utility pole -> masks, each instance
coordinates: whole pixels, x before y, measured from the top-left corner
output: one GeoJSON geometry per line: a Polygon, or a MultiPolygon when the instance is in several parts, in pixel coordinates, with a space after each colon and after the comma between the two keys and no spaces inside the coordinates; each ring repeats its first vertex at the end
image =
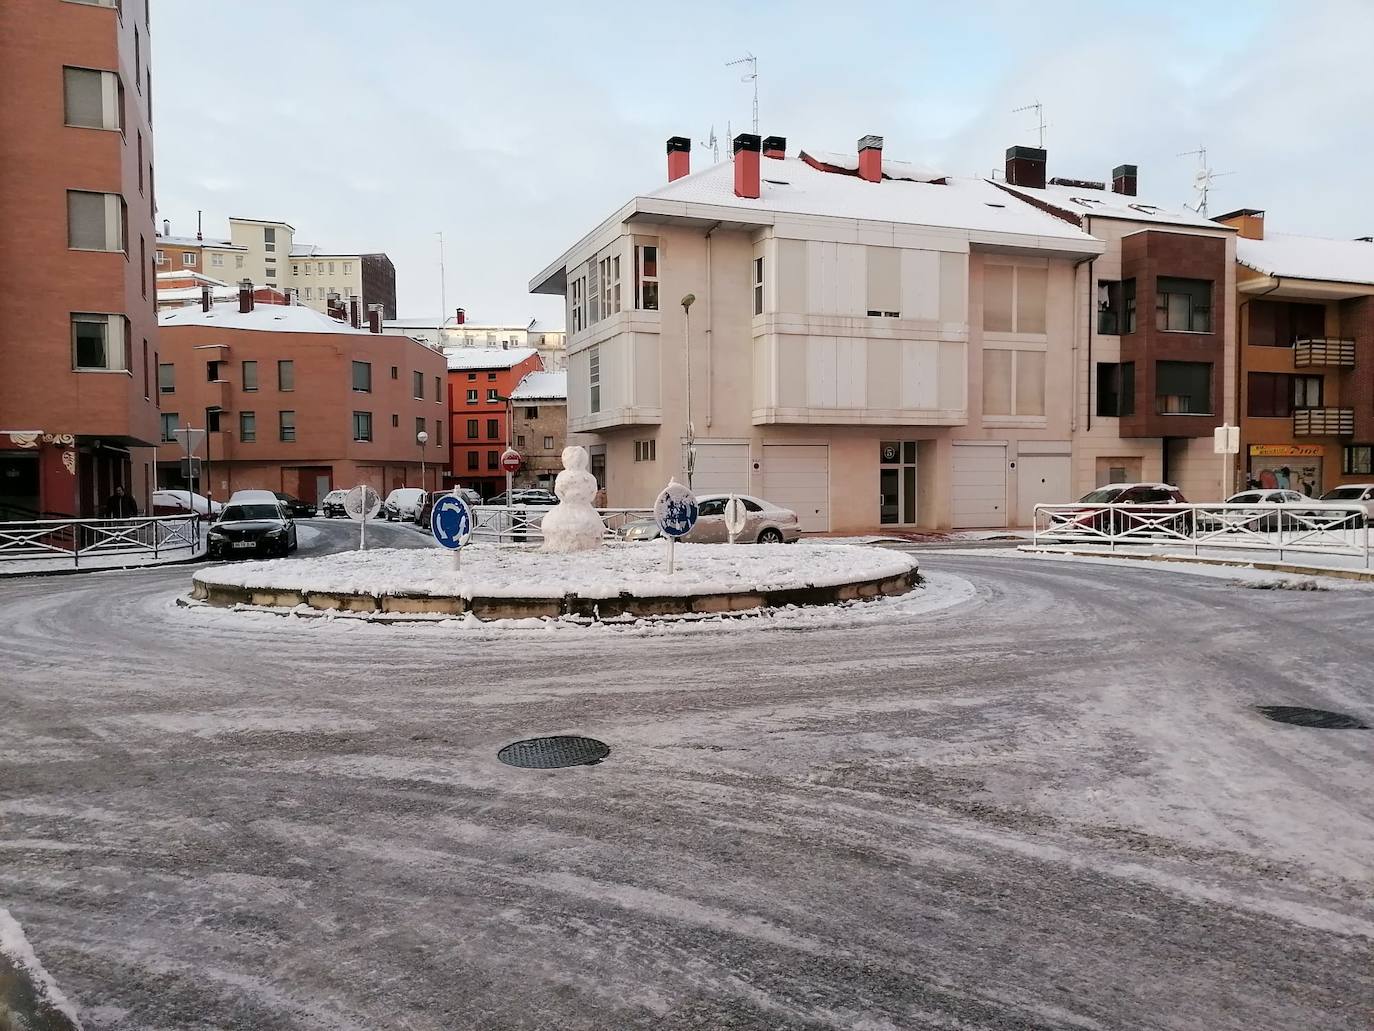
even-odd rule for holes
{"type": "Polygon", "coordinates": [[[681,303],[684,314],[685,399],[686,413],[686,432],[687,454],[686,467],[687,487],[691,490],[695,460],[694,427],[692,419],[690,309],[695,300],[694,294],[689,293],[682,298],[681,303]]]}
{"type": "Polygon", "coordinates": [[[446,322],[447,311],[445,277],[443,234],[440,230],[438,233],[440,284],[441,298],[440,319],[437,331],[437,342],[442,350],[443,342],[442,330],[446,322]]]}

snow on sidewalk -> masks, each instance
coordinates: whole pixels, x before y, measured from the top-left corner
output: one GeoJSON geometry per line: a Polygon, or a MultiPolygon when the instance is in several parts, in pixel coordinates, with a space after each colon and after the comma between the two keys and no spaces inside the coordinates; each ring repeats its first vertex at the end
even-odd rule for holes
{"type": "Polygon", "coordinates": [[[4,907],[0,907],[0,1027],[8,1027],[13,1019],[17,1028],[40,1027],[58,1029],[69,1027],[75,1031],[81,1031],[82,1027],[75,1008],[42,965],[26,937],[21,926],[4,907]]]}

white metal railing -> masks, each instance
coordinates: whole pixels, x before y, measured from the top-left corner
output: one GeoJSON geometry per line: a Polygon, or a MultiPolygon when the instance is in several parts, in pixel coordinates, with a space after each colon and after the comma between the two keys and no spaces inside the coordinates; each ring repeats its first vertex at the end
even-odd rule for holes
{"type": "MultiPolygon", "coordinates": [[[[513,505],[511,506],[473,506],[474,527],[473,540],[509,545],[520,545],[542,543],[543,537],[541,525],[544,517],[555,506],[513,505]]],[[[633,520],[653,517],[650,509],[622,508],[604,508],[596,510],[605,524],[606,539],[615,539],[620,529],[633,520]]]]}
{"type": "Polygon", "coordinates": [[[1189,547],[1195,555],[1203,548],[1273,551],[1282,559],[1286,551],[1307,552],[1362,558],[1366,567],[1370,566],[1371,550],[1366,512],[1361,506],[1313,501],[1282,504],[1044,504],[1036,505],[1033,540],[1036,546],[1105,545],[1110,549],[1128,545],[1189,547]]]}
{"type": "Polygon", "coordinates": [[[82,560],[110,556],[148,555],[155,559],[180,550],[193,555],[200,542],[199,517],[191,515],[168,517],[148,517],[124,519],[83,519],[0,522],[0,561],[70,558],[74,567],[79,567],[82,560]]]}

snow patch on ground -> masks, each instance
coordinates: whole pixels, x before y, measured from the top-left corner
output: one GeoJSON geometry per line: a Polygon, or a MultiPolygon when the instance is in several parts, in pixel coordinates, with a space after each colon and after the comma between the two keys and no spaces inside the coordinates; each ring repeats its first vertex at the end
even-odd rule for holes
{"type": "Polygon", "coordinates": [[[11,915],[7,909],[0,907],[0,954],[25,973],[32,983],[37,995],[68,1019],[77,1031],[81,1029],[76,1009],[42,965],[27,939],[20,924],[11,915]]]}

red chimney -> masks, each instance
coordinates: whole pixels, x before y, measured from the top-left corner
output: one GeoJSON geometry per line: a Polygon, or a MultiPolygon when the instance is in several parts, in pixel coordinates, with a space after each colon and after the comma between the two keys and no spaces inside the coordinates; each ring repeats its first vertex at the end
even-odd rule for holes
{"type": "Polygon", "coordinates": [[[870,182],[877,183],[882,180],[882,159],[883,137],[875,135],[867,135],[858,139],[858,169],[860,178],[870,182]]]}
{"type": "Polygon", "coordinates": [[[244,278],[239,285],[239,309],[240,313],[247,313],[254,311],[254,293],[252,281],[244,278]]]}
{"type": "Polygon", "coordinates": [[[465,309],[461,308],[456,308],[456,325],[460,326],[465,324],[465,309]]]}
{"type": "Polygon", "coordinates": [[[733,140],[735,195],[742,198],[758,198],[760,194],[760,158],[761,140],[757,134],[740,134],[733,140]]]}
{"type": "Polygon", "coordinates": [[[691,142],[689,138],[679,136],[675,136],[668,139],[666,144],[668,168],[668,181],[671,182],[690,174],[690,156],[691,142]]]}
{"type": "Polygon", "coordinates": [[[370,333],[379,334],[382,332],[382,324],[383,306],[380,304],[372,304],[368,306],[368,328],[370,333]]]}
{"type": "Polygon", "coordinates": [[[1128,196],[1136,196],[1137,190],[1137,166],[1124,164],[1116,167],[1112,173],[1112,192],[1128,196]]]}
{"type": "Polygon", "coordinates": [[[210,312],[212,307],[212,290],[211,286],[207,284],[203,284],[201,288],[201,302],[203,312],[210,312]]]}
{"type": "Polygon", "coordinates": [[[1014,146],[1007,149],[1006,154],[1005,174],[1006,182],[1011,185],[1044,190],[1046,183],[1046,153],[1045,149],[1022,146],[1014,146]]]}
{"type": "Polygon", "coordinates": [[[783,159],[786,155],[786,138],[779,136],[769,136],[762,139],[762,153],[765,158],[776,159],[783,159]]]}
{"type": "Polygon", "coordinates": [[[361,327],[361,311],[360,298],[354,294],[348,298],[349,321],[353,328],[357,329],[361,327]]]}

